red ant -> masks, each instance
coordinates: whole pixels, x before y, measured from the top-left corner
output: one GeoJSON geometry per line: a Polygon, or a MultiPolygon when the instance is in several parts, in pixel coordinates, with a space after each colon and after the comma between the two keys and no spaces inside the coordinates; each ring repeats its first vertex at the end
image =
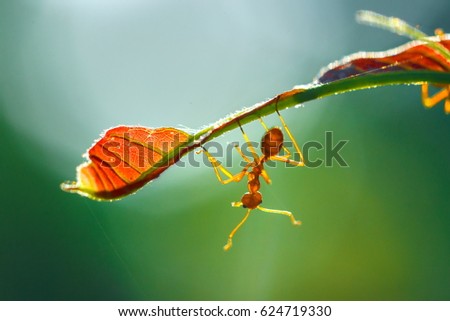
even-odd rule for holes
{"type": "Polygon", "coordinates": [[[264,179],[267,184],[272,183],[264,167],[264,163],[270,160],[280,161],[297,166],[304,166],[304,160],[300,149],[280,113],[276,110],[285,131],[289,137],[296,151],[300,156],[300,161],[296,161],[291,158],[291,154],[287,148],[283,145],[284,141],[283,133],[281,129],[277,127],[273,127],[269,129],[260,117],[260,121],[266,132],[263,136],[261,142],[261,149],[262,155],[258,156],[248,137],[239,123],[239,127],[253,157],[253,162],[248,158],[237,145],[234,146],[243,159],[247,162],[242,171],[237,174],[233,175],[214,158],[210,154],[204,147],[199,153],[204,152],[213,166],[213,168],[218,179],[222,184],[227,184],[231,182],[240,182],[246,175],[248,178],[248,192],[243,195],[240,201],[230,203],[234,207],[240,207],[247,208],[246,214],[239,224],[232,230],[228,237],[228,241],[224,248],[227,252],[232,246],[232,240],[234,235],[237,231],[245,222],[248,218],[252,210],[257,209],[266,212],[285,215],[289,217],[293,225],[300,225],[302,221],[297,221],[292,213],[288,211],[271,209],[266,208],[259,206],[262,202],[262,195],[259,191],[260,187],[260,176],[264,179]],[[221,171],[227,178],[223,179],[219,171],[221,171]],[[278,155],[283,148],[285,155],[278,155]]]}

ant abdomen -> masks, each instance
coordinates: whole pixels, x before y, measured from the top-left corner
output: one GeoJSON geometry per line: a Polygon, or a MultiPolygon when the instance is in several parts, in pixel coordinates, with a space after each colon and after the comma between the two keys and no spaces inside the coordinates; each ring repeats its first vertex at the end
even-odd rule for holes
{"type": "Polygon", "coordinates": [[[277,128],[278,127],[274,127],[269,130],[266,133],[263,137],[261,143],[261,150],[263,154],[266,158],[268,158],[272,156],[278,155],[283,145],[284,138],[281,129],[277,128]]]}

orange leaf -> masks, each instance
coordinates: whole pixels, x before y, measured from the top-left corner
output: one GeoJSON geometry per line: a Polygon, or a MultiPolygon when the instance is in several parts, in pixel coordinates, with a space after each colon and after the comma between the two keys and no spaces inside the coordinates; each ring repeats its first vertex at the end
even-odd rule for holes
{"type": "MultiPolygon", "coordinates": [[[[327,83],[345,78],[358,76],[370,73],[383,73],[395,71],[414,70],[422,70],[444,72],[450,72],[450,61],[427,42],[417,40],[406,44],[397,48],[381,52],[362,52],[350,55],[340,60],[330,64],[322,70],[316,80],[321,83],[327,83]]],[[[450,50],[450,42],[449,35],[442,35],[435,37],[431,37],[426,40],[435,40],[434,44],[446,51],[450,50]]]]}
{"type": "Polygon", "coordinates": [[[185,132],[174,128],[159,128],[155,129],[133,126],[120,126],[107,130],[102,136],[87,152],[85,157],[89,160],[77,167],[77,182],[64,182],[60,187],[65,191],[77,193],[95,199],[108,200],[117,199],[132,193],[150,181],[156,178],[189,150],[188,144],[192,136],[185,132]]]}

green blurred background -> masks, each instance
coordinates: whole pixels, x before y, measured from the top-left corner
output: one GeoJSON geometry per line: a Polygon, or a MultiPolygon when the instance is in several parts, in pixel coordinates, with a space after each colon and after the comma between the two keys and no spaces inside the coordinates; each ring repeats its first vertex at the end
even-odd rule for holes
{"type": "MultiPolygon", "coordinates": [[[[245,183],[221,186],[208,166],[174,167],[136,194],[116,202],[97,202],[60,191],[59,182],[75,178],[75,167],[83,161],[81,155],[105,129],[119,124],[200,128],[244,106],[248,106],[298,85],[310,82],[322,66],[356,51],[386,50],[408,41],[383,30],[355,24],[355,10],[368,9],[402,18],[430,34],[439,26],[450,32],[449,0],[416,1],[221,1],[17,0],[0,2],[0,128],[1,134],[0,299],[10,300],[450,300],[450,193],[450,117],[443,114],[442,105],[427,111],[421,106],[419,86],[399,86],[352,93],[308,103],[302,108],[284,111],[283,115],[300,143],[315,140],[323,143],[325,131],[334,131],[334,138],[350,140],[341,153],[351,167],[287,168],[280,167],[268,169],[274,184],[262,187],[265,207],[291,210],[305,224],[297,229],[286,218],[255,211],[236,237],[231,252],[222,251],[228,234],[246,212],[229,206],[246,191],[245,183]]],[[[250,138],[259,140],[263,131],[257,123],[245,127],[250,138]]],[[[217,142],[243,141],[236,131],[219,138],[217,142]]],[[[278,119],[268,116],[266,123],[278,125],[278,119]]]]}

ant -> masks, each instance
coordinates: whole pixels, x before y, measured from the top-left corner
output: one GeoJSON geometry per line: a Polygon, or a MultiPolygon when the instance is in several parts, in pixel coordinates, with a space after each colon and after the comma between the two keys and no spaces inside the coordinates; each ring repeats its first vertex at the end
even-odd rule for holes
{"type": "Polygon", "coordinates": [[[450,85],[443,85],[435,84],[436,87],[440,87],[444,88],[432,96],[430,98],[429,93],[429,87],[428,83],[424,83],[423,85],[422,83],[422,101],[423,105],[427,108],[431,108],[433,107],[441,101],[445,99],[444,109],[446,114],[450,114],[450,85]]]}
{"type": "MultiPolygon", "coordinates": [[[[423,105],[427,108],[432,108],[441,101],[445,99],[444,109],[446,114],[450,114],[450,86],[448,83],[447,85],[441,84],[442,85],[436,84],[435,86],[444,88],[442,90],[430,97],[429,94],[429,86],[427,82],[422,84],[422,101],[423,105]]],[[[445,38],[445,32],[439,28],[435,30],[435,35],[439,37],[443,41],[445,38]]],[[[450,52],[446,46],[442,45],[443,49],[450,55],[450,52]]]]}
{"type": "Polygon", "coordinates": [[[301,221],[296,220],[293,214],[289,211],[272,209],[265,208],[260,206],[262,202],[262,195],[259,191],[260,187],[260,176],[268,184],[272,183],[264,167],[265,162],[272,160],[283,162],[297,166],[303,166],[305,165],[302,153],[283,118],[277,108],[276,111],[281,121],[282,126],[292,142],[296,152],[300,155],[300,161],[292,160],[290,151],[283,145],[284,139],[282,130],[278,127],[273,127],[269,129],[261,117],[259,119],[266,132],[263,136],[261,142],[261,149],[262,155],[258,156],[254,147],[239,123],[239,127],[253,157],[253,162],[244,154],[238,145],[234,146],[243,159],[247,162],[241,172],[233,175],[221,164],[203,147],[198,153],[204,152],[212,165],[215,173],[219,181],[223,184],[227,184],[231,182],[240,182],[246,175],[248,179],[247,186],[249,191],[244,194],[239,202],[231,202],[232,207],[242,207],[247,209],[245,216],[237,226],[229,233],[227,244],[223,247],[226,252],[232,247],[232,239],[235,234],[248,218],[252,210],[257,209],[265,212],[285,215],[289,217],[293,225],[301,225],[301,221]],[[278,155],[283,148],[285,155],[278,155]],[[219,171],[221,171],[227,178],[222,178],[219,171]]]}

